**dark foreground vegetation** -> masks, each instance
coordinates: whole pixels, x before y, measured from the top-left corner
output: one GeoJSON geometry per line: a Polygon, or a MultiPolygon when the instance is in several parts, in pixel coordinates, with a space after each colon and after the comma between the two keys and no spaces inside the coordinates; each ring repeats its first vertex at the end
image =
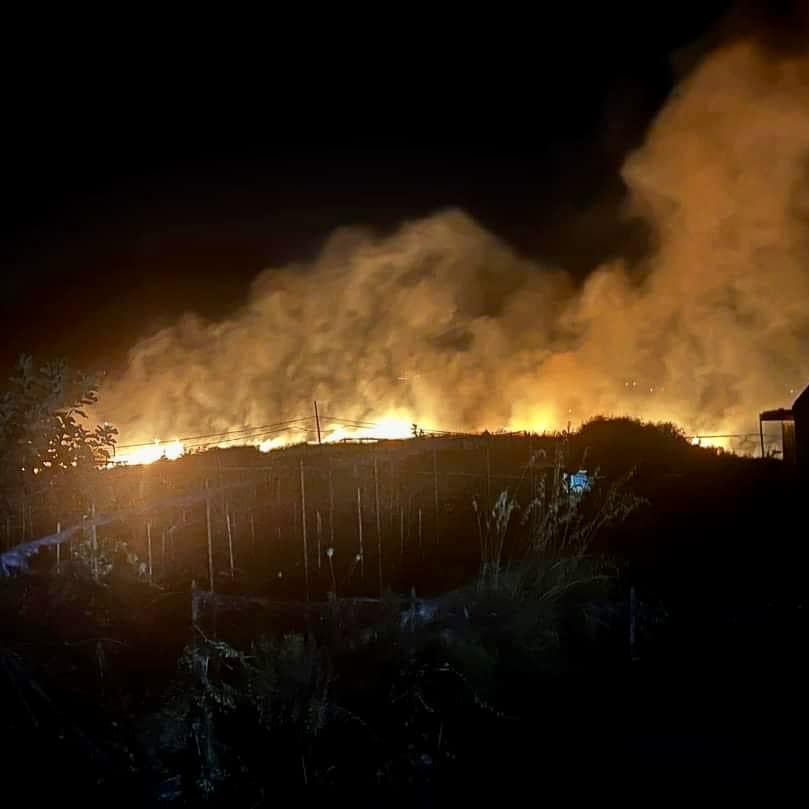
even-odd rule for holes
{"type": "MultiPolygon", "coordinates": [[[[426,554],[378,593],[349,593],[323,563],[324,590],[309,601],[248,580],[212,595],[196,575],[149,583],[132,553],[110,551],[100,571],[78,546],[56,575],[50,550],[28,570],[0,580],[0,702],[4,774],[21,797],[8,805],[30,805],[44,792],[92,803],[252,806],[265,804],[305,785],[340,785],[358,792],[372,786],[394,787],[418,805],[432,803],[442,787],[554,788],[572,796],[588,782],[623,795],[642,785],[665,791],[674,781],[782,784],[800,775],[808,752],[804,733],[807,718],[806,481],[780,462],[745,459],[693,447],[675,429],[621,420],[596,420],[575,434],[555,437],[530,469],[532,490],[517,499],[512,486],[486,504],[479,498],[441,525],[441,545],[465,548],[476,561],[462,582],[438,569],[441,556],[426,554]],[[589,491],[573,492],[563,475],[583,465],[597,474],[589,491]]],[[[75,435],[92,456],[57,479],[60,496],[93,497],[95,457],[109,435],[75,435]]],[[[12,436],[46,427],[6,420],[5,451],[12,436]]],[[[6,462],[7,492],[21,482],[6,462]]]]}

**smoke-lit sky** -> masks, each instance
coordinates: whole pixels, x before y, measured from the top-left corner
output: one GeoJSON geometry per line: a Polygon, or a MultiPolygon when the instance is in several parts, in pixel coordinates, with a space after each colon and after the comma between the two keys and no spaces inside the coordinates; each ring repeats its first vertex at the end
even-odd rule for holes
{"type": "Polygon", "coordinates": [[[581,278],[611,254],[637,254],[646,248],[647,229],[624,219],[621,204],[625,188],[618,172],[627,150],[636,144],[677,77],[670,54],[697,42],[727,3],[703,3],[694,11],[671,1],[640,14],[627,4],[610,4],[610,12],[544,10],[537,22],[508,16],[484,20],[403,20],[399,46],[385,23],[377,39],[339,33],[325,46],[314,38],[290,45],[279,57],[277,37],[242,71],[236,44],[186,63],[180,57],[167,76],[141,52],[139,60],[107,69],[107,55],[73,74],[74,54],[24,60],[4,100],[1,230],[3,367],[20,352],[62,353],[90,365],[115,363],[142,332],[167,323],[187,309],[218,317],[245,299],[250,279],[263,268],[312,258],[334,228],[351,224],[385,228],[448,206],[460,207],[523,253],[563,265],[581,278]]]}
{"type": "Polygon", "coordinates": [[[451,428],[500,427],[550,429],[600,413],[676,421],[694,432],[745,431],[761,407],[782,404],[809,376],[809,11],[805,2],[744,5],[703,4],[700,13],[665,4],[642,16],[628,10],[584,15],[581,7],[537,20],[486,21],[485,37],[473,40],[460,22],[445,32],[400,30],[401,46],[380,36],[366,52],[335,36],[330,50],[304,39],[285,57],[232,78],[214,58],[212,76],[190,69],[181,83],[157,74],[163,92],[156,93],[138,70],[132,85],[117,81],[88,101],[73,93],[43,127],[42,110],[18,114],[7,157],[4,256],[4,363],[23,349],[109,370],[99,414],[121,427],[124,443],[238,429],[300,415],[316,397],[353,419],[415,421],[451,428]]]}

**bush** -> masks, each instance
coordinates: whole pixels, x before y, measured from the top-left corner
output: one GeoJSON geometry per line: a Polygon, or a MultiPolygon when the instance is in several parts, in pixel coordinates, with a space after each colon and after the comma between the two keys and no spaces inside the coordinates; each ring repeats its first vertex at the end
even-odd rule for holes
{"type": "Polygon", "coordinates": [[[108,424],[98,425],[91,429],[87,427],[87,408],[97,403],[97,381],[84,373],[71,370],[61,361],[50,362],[36,369],[30,356],[22,356],[0,400],[0,483],[3,495],[2,503],[9,514],[20,513],[16,503],[22,498],[34,494],[59,492],[72,498],[87,493],[98,469],[108,462],[116,440],[117,430],[108,424]]]}

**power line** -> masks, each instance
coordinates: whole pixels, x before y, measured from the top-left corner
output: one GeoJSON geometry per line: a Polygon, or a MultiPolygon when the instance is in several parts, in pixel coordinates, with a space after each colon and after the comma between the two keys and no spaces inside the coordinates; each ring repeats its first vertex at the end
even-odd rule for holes
{"type": "Polygon", "coordinates": [[[746,438],[759,437],[759,433],[748,433],[746,434],[722,434],[700,435],[687,435],[686,438],[693,439],[712,439],[735,438],[746,438]]]}
{"type": "MultiPolygon", "coordinates": [[[[195,448],[222,441],[258,440],[285,432],[309,432],[301,425],[314,421],[314,415],[284,420],[270,424],[181,437],[176,439],[117,445],[114,451],[136,449],[180,442],[186,449],[195,448]]],[[[326,415],[321,418],[330,424],[357,429],[373,429],[380,426],[379,422],[326,415]]],[[[700,440],[757,438],[759,433],[734,433],[732,434],[701,434],[687,435],[686,438],[700,440]]],[[[452,435],[452,431],[430,430],[431,435],[452,435]]]]}
{"type": "MultiPolygon", "coordinates": [[[[157,446],[165,446],[175,443],[181,443],[184,450],[197,449],[225,441],[260,441],[274,435],[287,432],[309,432],[301,425],[314,421],[314,416],[308,416],[281,421],[270,424],[254,427],[248,427],[212,433],[181,437],[176,439],[118,445],[114,448],[116,455],[119,450],[127,450],[157,446]]],[[[356,429],[372,429],[380,425],[374,422],[326,416],[329,423],[356,429]]]]}
{"type": "Polygon", "coordinates": [[[229,442],[236,441],[260,441],[266,438],[280,433],[299,432],[308,433],[310,429],[306,429],[298,425],[288,425],[269,430],[265,430],[244,435],[237,436],[213,441],[207,440],[183,442],[183,449],[191,449],[210,446],[225,441],[229,442]]]}
{"type": "MultiPolygon", "coordinates": [[[[165,445],[177,442],[181,443],[186,447],[204,446],[217,440],[236,440],[257,439],[282,432],[293,431],[304,431],[302,424],[314,421],[314,415],[281,421],[270,424],[253,427],[247,427],[213,433],[186,436],[168,440],[159,439],[149,442],[116,445],[116,450],[136,449],[158,445],[165,445]]],[[[324,417],[331,423],[336,423],[358,428],[372,428],[379,425],[374,422],[363,422],[351,419],[340,419],[336,417],[324,417]]]]}
{"type": "Polygon", "coordinates": [[[337,416],[326,416],[322,417],[330,422],[334,422],[361,427],[374,427],[378,426],[378,422],[373,422],[354,419],[335,417],[337,416]]]}
{"type": "Polygon", "coordinates": [[[182,437],[165,441],[160,440],[133,444],[118,445],[116,449],[130,449],[154,446],[156,444],[173,443],[176,441],[184,443],[209,438],[215,438],[254,433],[266,431],[274,431],[285,428],[288,425],[314,420],[312,416],[309,417],[297,418],[266,425],[229,430],[213,433],[182,437]]]}

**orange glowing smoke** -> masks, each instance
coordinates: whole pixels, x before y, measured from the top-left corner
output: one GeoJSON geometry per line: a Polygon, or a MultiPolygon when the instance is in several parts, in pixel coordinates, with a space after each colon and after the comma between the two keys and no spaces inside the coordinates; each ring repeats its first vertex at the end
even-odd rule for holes
{"type": "MultiPolygon", "coordinates": [[[[191,314],[133,347],[125,373],[102,392],[100,417],[118,425],[122,443],[234,430],[310,413],[311,400],[327,401],[330,413],[348,421],[379,422],[379,427],[327,428],[325,441],[364,435],[407,437],[412,422],[449,430],[520,429],[551,432],[600,414],[675,422],[692,434],[720,435],[757,432],[757,412],[790,403],[789,389],[801,389],[809,379],[809,61],[806,53],[777,55],[750,41],[737,40],[716,50],[684,81],[648,131],[644,144],[626,162],[622,173],[631,194],[632,215],[643,217],[654,233],[655,250],[636,267],[621,259],[594,268],[584,286],[577,286],[565,271],[523,259],[461,211],[442,211],[381,238],[358,228],[337,231],[310,266],[267,270],[255,279],[247,305],[223,322],[207,322],[191,314]]],[[[143,462],[182,451],[182,441],[140,447],[126,458],[143,462]]],[[[264,450],[303,439],[299,430],[248,439],[264,450]]]]}

